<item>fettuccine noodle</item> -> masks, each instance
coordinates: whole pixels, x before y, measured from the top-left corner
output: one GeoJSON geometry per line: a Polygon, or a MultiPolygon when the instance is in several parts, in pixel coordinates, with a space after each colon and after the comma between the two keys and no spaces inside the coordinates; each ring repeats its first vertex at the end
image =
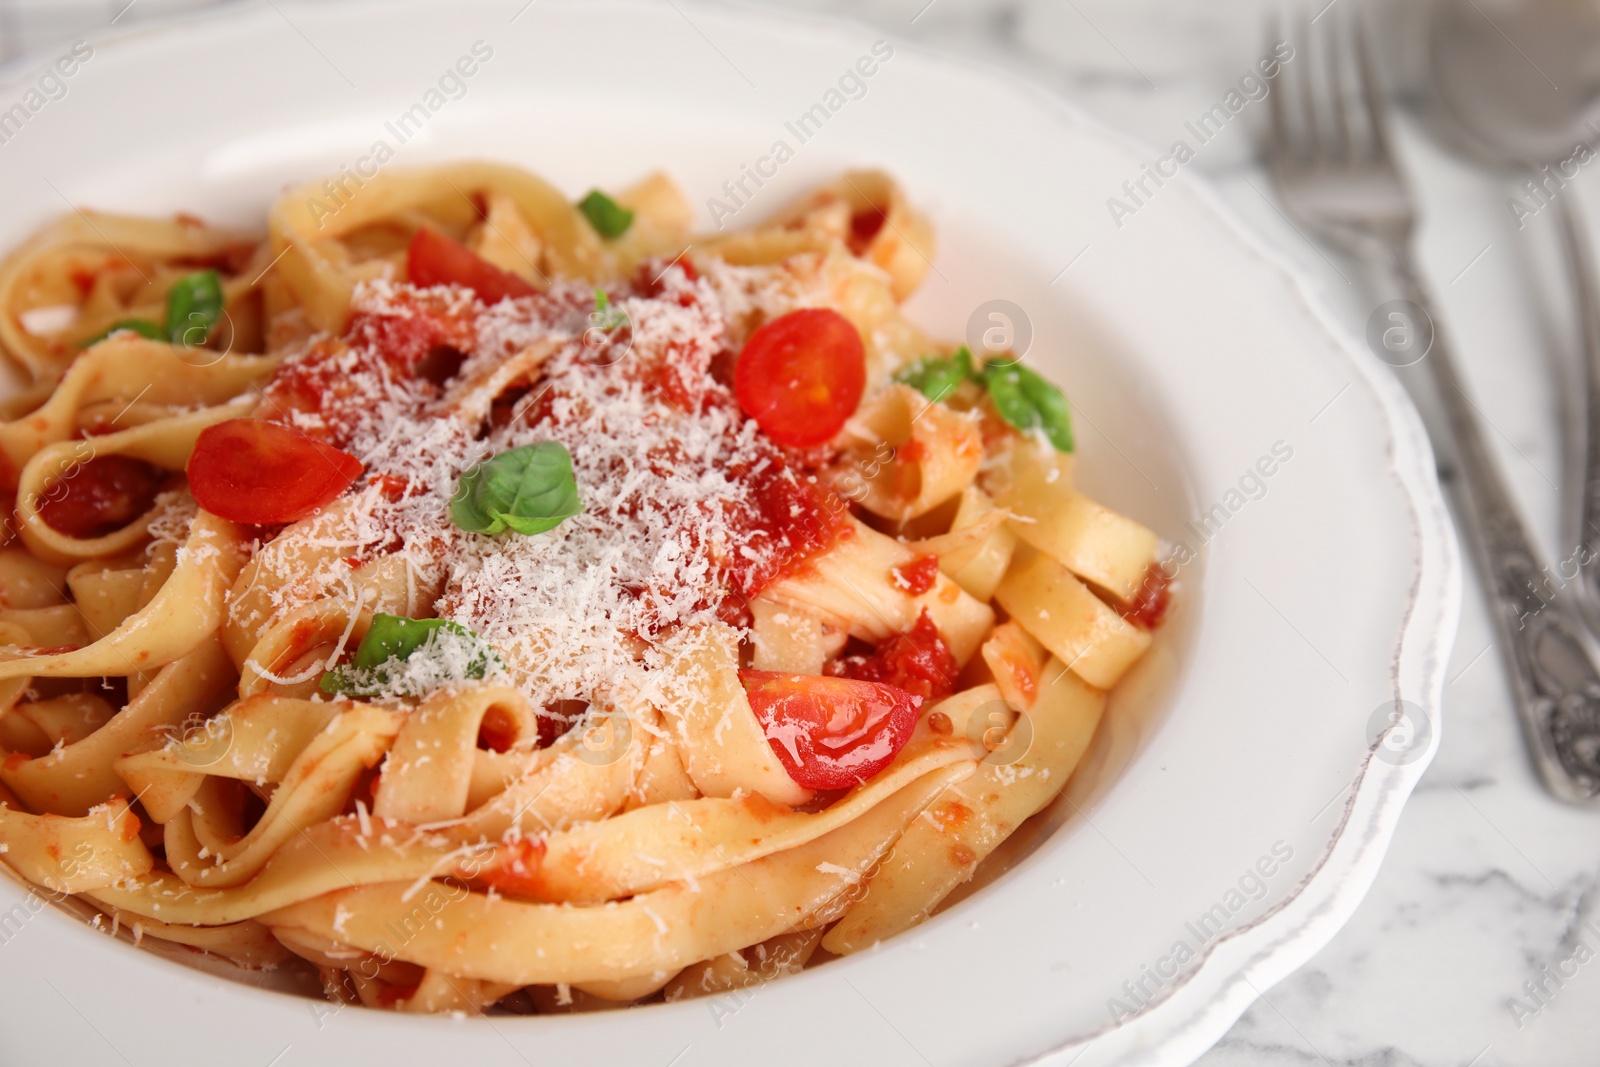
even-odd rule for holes
{"type": "Polygon", "coordinates": [[[81,212],[44,229],[0,264],[0,349],[34,380],[0,420],[0,478],[12,516],[0,548],[0,850],[13,871],[56,898],[70,893],[123,926],[251,967],[306,967],[334,1000],[411,1012],[584,1010],[726,991],[865,948],[921,922],[1017,828],[1061,793],[1096,731],[1109,690],[1148,647],[1168,597],[1155,534],[1073,489],[1070,418],[1055,388],[998,360],[931,342],[899,309],[930,267],[933,228],[886,174],[851,171],[753,229],[696,238],[685,198],[664,175],[579,202],[512,165],[465,163],[381,174],[330,209],[316,181],[282,195],[259,237],[181,217],[166,221],[81,212]]]}

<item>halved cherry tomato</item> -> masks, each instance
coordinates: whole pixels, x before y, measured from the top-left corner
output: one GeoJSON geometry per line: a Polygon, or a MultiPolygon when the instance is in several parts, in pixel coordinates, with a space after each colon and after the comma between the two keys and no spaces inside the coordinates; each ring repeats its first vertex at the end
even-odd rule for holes
{"type": "Polygon", "coordinates": [[[289,523],[310,514],[338,498],[364,469],[357,458],[283,424],[240,417],[213,425],[200,433],[187,465],[190,490],[201,507],[220,517],[243,523],[270,525],[289,523]]]}
{"type": "Polygon", "coordinates": [[[416,232],[407,251],[407,277],[412,284],[423,288],[451,284],[460,285],[473,290],[485,304],[494,304],[504,299],[536,295],[538,290],[523,278],[497,267],[462,245],[429,226],[422,226],[416,232]]]}
{"type": "Polygon", "coordinates": [[[781,764],[795,782],[810,789],[833,790],[853,787],[882,771],[912,736],[923,699],[890,685],[837,678],[741,669],[740,676],[752,708],[781,764]]]}
{"type": "Polygon", "coordinates": [[[866,382],[864,352],[859,333],[849,321],[832,309],[810,308],[790,312],[763,325],[749,337],[735,365],[734,386],[740,406],[775,442],[793,447],[807,447],[823,443],[836,435],[859,404],[866,382]]]}

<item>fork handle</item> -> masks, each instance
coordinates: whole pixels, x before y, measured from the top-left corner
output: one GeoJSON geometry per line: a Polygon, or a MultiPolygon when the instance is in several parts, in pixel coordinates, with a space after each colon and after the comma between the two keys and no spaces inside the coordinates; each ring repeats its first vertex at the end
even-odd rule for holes
{"type": "Polygon", "coordinates": [[[1535,762],[1550,791],[1564,801],[1592,806],[1600,805],[1600,674],[1585,642],[1583,626],[1553,577],[1545,570],[1484,437],[1481,419],[1467,393],[1430,298],[1408,250],[1393,257],[1404,296],[1424,311],[1433,324],[1433,345],[1425,356],[1455,448],[1461,477],[1454,481],[1459,515],[1476,556],[1511,681],[1513,696],[1535,762]]]}
{"type": "Polygon", "coordinates": [[[1568,270],[1579,315],[1584,396],[1581,491],[1578,508],[1577,559],[1583,605],[1589,612],[1591,620],[1600,624],[1600,300],[1597,296],[1593,261],[1580,216],[1571,196],[1557,198],[1557,209],[1568,270]]]}

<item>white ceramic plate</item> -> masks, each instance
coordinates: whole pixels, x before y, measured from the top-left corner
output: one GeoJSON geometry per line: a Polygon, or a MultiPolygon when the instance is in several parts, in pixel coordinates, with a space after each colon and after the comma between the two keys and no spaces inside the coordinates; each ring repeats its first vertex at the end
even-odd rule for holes
{"type": "MultiPolygon", "coordinates": [[[[941,252],[913,311],[937,336],[960,337],[975,306],[999,297],[1025,308],[1034,334],[1028,359],[1065,386],[1075,406],[1085,487],[1199,554],[1182,569],[1180,604],[1148,660],[1117,694],[1111,719],[1068,795],[1008,850],[1009,871],[907,936],[747,994],[587,1016],[447,1020],[330,1007],[188,968],[112,940],[0,883],[0,1061],[308,1063],[860,1064],[1186,1063],[1215,1041],[1250,1002],[1327,942],[1367,890],[1406,798],[1437,744],[1439,697],[1460,594],[1456,552],[1417,418],[1378,361],[1336,335],[1289,270],[1243,235],[1188,175],[1168,182],[1132,217],[1115,226],[1105,202],[1154,157],[1028,85],[898,44],[871,77],[827,95],[883,35],[868,29],[693,4],[456,3],[447,7],[280,3],[95,41],[93,55],[0,151],[0,243],[7,247],[71,203],[254,223],[285,183],[357,165],[380,138],[398,150],[391,167],[474,154],[524,163],[576,195],[665,166],[701,204],[785,141],[794,153],[730,220],[741,225],[847,165],[883,165],[935,216],[941,252]],[[428,112],[425,94],[477,41],[493,51],[455,97],[428,112]],[[1419,708],[1413,736],[1376,737],[1397,697],[1419,708]],[[390,125],[420,101],[425,115],[402,146],[390,125]],[[803,142],[789,125],[819,102],[828,114],[803,142]]],[[[12,66],[0,107],[21,99],[51,54],[12,66]]]]}

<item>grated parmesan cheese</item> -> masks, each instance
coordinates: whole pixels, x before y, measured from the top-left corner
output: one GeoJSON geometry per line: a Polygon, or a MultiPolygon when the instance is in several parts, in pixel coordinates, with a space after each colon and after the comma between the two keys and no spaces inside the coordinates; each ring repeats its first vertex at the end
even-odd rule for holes
{"type": "MultiPolygon", "coordinates": [[[[281,418],[356,455],[367,472],[348,497],[283,533],[258,554],[274,575],[271,610],[274,619],[318,597],[370,598],[366,574],[374,563],[403,569],[408,615],[448,618],[475,632],[500,655],[506,680],[523,690],[537,709],[568,701],[601,702],[623,685],[654,701],[671,699],[666,646],[708,621],[738,592],[737,567],[763,567],[794,547],[759,520],[756,479],[800,478],[710,373],[714,358],[734,346],[729,323],[793,305],[805,295],[772,269],[716,266],[692,282],[679,266],[663,272],[659,295],[615,294],[621,327],[599,336],[591,324],[592,290],[560,284],[549,293],[483,307],[466,289],[423,289],[381,280],[359,286],[352,303],[352,326],[343,341],[317,337],[285,361],[259,415],[281,418]],[[461,473],[490,456],[547,439],[561,441],[570,451],[583,512],[545,534],[488,536],[461,530],[449,520],[449,503],[461,473]],[[395,337],[418,336],[441,321],[466,359],[452,381],[442,388],[395,366],[395,337]],[[528,367],[488,400],[463,395],[520,361],[528,367]],[[293,392],[297,381],[319,381],[318,403],[309,406],[293,392]]],[[[467,680],[471,643],[442,640],[392,671],[377,698],[393,698],[467,680]]]]}

